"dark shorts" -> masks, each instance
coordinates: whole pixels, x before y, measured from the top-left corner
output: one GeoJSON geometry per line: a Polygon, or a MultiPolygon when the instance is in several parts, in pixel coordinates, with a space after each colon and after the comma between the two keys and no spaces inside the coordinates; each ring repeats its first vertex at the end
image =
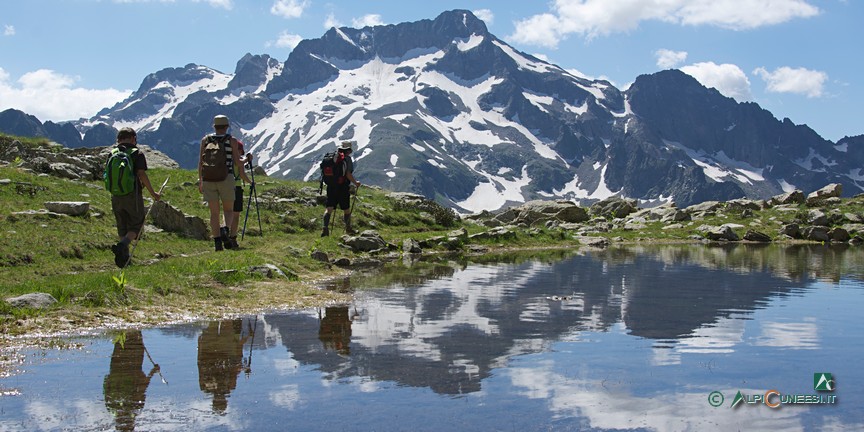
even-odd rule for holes
{"type": "Polygon", "coordinates": [[[240,186],[235,186],[235,196],[234,200],[233,211],[238,212],[243,212],[243,188],[240,186]]]}
{"type": "Polygon", "coordinates": [[[325,206],[328,208],[334,208],[338,207],[343,210],[346,210],[350,208],[350,191],[347,183],[339,186],[327,186],[326,202],[325,206]]]}
{"type": "Polygon", "coordinates": [[[125,196],[112,196],[112,210],[116,221],[118,236],[123,237],[129,232],[133,232],[139,234],[144,224],[144,220],[146,209],[143,202],[143,195],[137,191],[125,196]]]}

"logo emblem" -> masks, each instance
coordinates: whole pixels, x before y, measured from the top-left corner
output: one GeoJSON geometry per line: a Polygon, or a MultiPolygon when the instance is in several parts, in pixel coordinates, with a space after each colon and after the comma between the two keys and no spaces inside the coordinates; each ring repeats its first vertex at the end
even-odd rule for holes
{"type": "Polygon", "coordinates": [[[831,373],[814,373],[814,389],[817,391],[834,391],[835,387],[835,382],[831,373]]]}

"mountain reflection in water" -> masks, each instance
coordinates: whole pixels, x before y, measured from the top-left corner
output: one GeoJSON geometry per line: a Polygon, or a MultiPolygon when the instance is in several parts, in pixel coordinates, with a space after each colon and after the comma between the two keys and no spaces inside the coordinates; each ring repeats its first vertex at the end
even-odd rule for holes
{"type": "MultiPolygon", "coordinates": [[[[779,411],[708,406],[707,393],[719,389],[731,398],[737,390],[811,392],[813,372],[832,372],[842,384],[864,379],[852,362],[864,345],[857,316],[864,299],[864,252],[855,248],[818,246],[666,245],[555,252],[542,256],[509,256],[482,263],[467,261],[408,262],[334,281],[326,288],[355,293],[354,303],[286,313],[272,313],[144,331],[125,331],[125,347],[113,344],[102,349],[111,360],[94,367],[104,383],[100,390],[109,418],[80,413],[64,415],[92,428],[143,429],[175,429],[178,424],[201,429],[282,430],[274,425],[284,420],[297,429],[383,430],[618,429],[665,430],[704,430],[719,426],[809,430],[853,428],[864,423],[864,415],[857,409],[864,397],[837,385],[841,405],[812,409],[789,407],[779,411]],[[156,374],[166,373],[170,386],[150,382],[156,374]],[[150,356],[150,350],[162,361],[161,371],[150,356]],[[449,417],[431,414],[446,409],[449,417]]],[[[0,430],[37,429],[40,421],[26,401],[40,401],[38,382],[51,382],[50,369],[42,369],[38,379],[17,378],[23,398],[0,398],[0,430]]],[[[84,377],[77,389],[74,381],[57,389],[66,399],[91,399],[84,377]]]]}

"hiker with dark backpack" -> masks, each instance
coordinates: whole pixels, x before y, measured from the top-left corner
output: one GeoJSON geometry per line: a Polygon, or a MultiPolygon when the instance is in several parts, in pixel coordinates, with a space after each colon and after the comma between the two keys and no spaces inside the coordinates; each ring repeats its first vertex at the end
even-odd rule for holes
{"type": "Polygon", "coordinates": [[[116,146],[111,149],[111,153],[107,161],[103,175],[105,186],[111,193],[112,210],[116,220],[118,236],[121,240],[110,248],[115,256],[115,264],[122,269],[127,265],[130,257],[129,244],[137,238],[143,227],[146,211],[143,201],[143,188],[146,188],[155,201],[159,201],[162,196],[153,189],[146,171],[148,169],[145,155],[137,147],[137,136],[135,130],[129,127],[118,130],[116,146]]]}
{"type": "Polygon", "coordinates": [[[343,141],[334,153],[327,153],[320,164],[321,172],[321,186],[327,184],[324,222],[321,237],[329,236],[329,226],[332,213],[337,205],[344,211],[343,218],[345,225],[346,233],[350,234],[354,233],[351,223],[351,205],[350,201],[351,189],[350,184],[359,187],[361,183],[354,178],[353,173],[354,168],[351,156],[353,144],[349,141],[343,141]]]}
{"type": "Polygon", "coordinates": [[[199,189],[208,205],[210,212],[210,225],[215,251],[221,251],[225,248],[231,249],[240,247],[236,240],[237,230],[233,220],[239,214],[234,212],[235,190],[235,176],[237,175],[254,188],[254,184],[248,177],[241,161],[238,141],[227,133],[229,126],[229,118],[223,115],[216,115],[214,119],[214,134],[207,135],[201,140],[198,169],[199,179],[199,189]],[[221,209],[224,214],[224,225],[220,225],[220,200],[221,209]]]}

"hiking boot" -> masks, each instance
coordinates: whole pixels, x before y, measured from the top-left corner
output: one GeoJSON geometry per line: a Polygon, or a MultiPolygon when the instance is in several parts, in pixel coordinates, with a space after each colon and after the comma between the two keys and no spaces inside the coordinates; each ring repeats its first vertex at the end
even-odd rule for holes
{"type": "Polygon", "coordinates": [[[224,243],[228,243],[229,241],[229,228],[226,226],[222,227],[220,227],[220,237],[222,242],[224,243]]]}
{"type": "Polygon", "coordinates": [[[327,227],[325,227],[322,232],[321,235],[321,237],[325,237],[329,236],[329,228],[327,227]]]}
{"type": "Polygon", "coordinates": [[[215,239],[214,237],[214,243],[215,251],[223,251],[224,249],[222,240],[220,237],[216,237],[215,239]]]}
{"type": "Polygon", "coordinates": [[[233,237],[229,237],[229,241],[224,246],[228,249],[239,249],[239,245],[237,241],[237,237],[235,236],[233,237]]]}
{"type": "Polygon", "coordinates": [[[124,268],[128,264],[130,256],[129,252],[128,245],[119,242],[116,244],[111,246],[111,249],[115,256],[115,264],[120,268],[124,268]]]}

